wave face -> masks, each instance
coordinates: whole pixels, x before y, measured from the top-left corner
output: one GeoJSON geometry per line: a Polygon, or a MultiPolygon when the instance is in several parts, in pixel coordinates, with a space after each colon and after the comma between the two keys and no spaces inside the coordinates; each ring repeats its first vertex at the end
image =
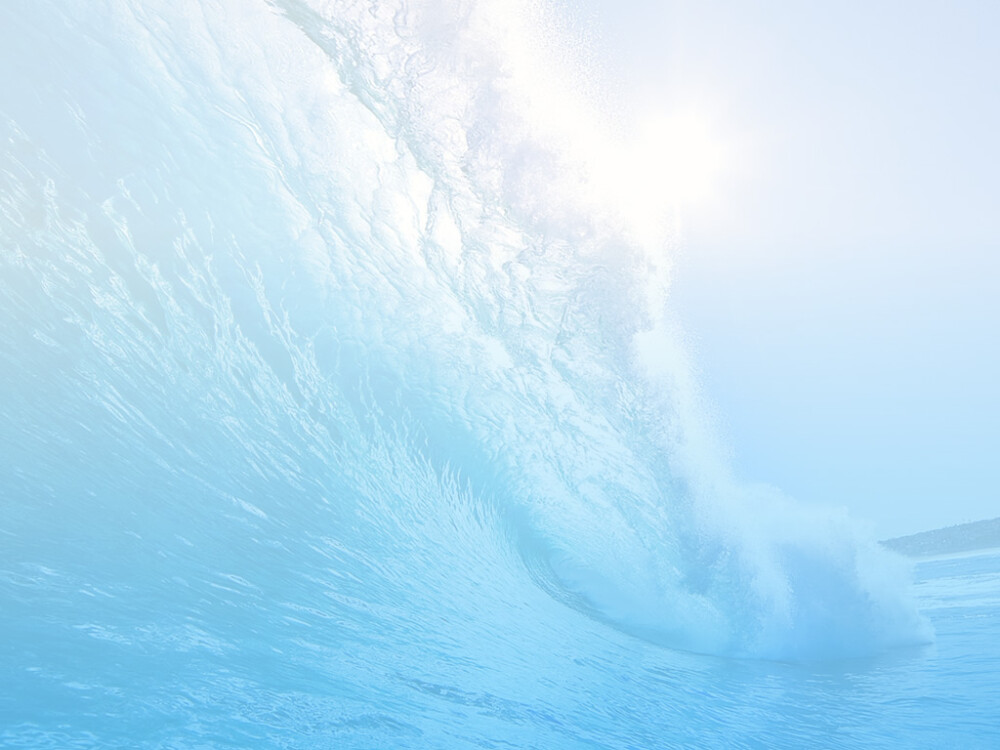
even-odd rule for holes
{"type": "Polygon", "coordinates": [[[338,685],[363,703],[420,659],[531,665],[542,643],[575,643],[581,659],[600,633],[623,633],[664,647],[724,656],[819,659],[868,654],[928,638],[907,592],[907,572],[837,513],[807,509],[732,480],[713,445],[681,345],[662,309],[670,258],[602,204],[568,134],[547,119],[530,54],[541,55],[548,32],[534,9],[505,4],[216,0],[202,3],[15,0],[1,10],[0,85],[0,418],[5,639],[61,675],[135,670],[138,683],[167,673],[177,655],[236,680],[280,679],[338,685]]]}

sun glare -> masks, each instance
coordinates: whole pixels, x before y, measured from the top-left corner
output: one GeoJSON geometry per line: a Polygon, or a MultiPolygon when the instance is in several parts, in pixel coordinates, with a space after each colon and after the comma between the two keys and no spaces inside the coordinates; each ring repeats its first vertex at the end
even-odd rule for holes
{"type": "Polygon", "coordinates": [[[731,145],[701,108],[691,105],[658,111],[634,112],[627,102],[596,104],[603,96],[591,76],[579,77],[579,70],[591,70],[594,62],[579,52],[590,47],[547,17],[537,15],[544,9],[530,0],[513,0],[509,3],[486,4],[481,26],[487,37],[495,38],[504,50],[505,65],[523,107],[521,113],[542,145],[566,149],[567,162],[583,168],[584,180],[569,179],[563,186],[570,201],[582,198],[599,210],[615,213],[640,242],[656,245],[679,234],[681,217],[718,210],[718,187],[730,160],[731,145]]]}
{"type": "Polygon", "coordinates": [[[617,207],[626,220],[642,239],[652,239],[677,230],[678,218],[689,212],[707,210],[715,197],[727,157],[727,146],[707,119],[695,111],[650,115],[641,118],[627,136],[600,149],[595,160],[594,175],[605,199],[617,207]]]}

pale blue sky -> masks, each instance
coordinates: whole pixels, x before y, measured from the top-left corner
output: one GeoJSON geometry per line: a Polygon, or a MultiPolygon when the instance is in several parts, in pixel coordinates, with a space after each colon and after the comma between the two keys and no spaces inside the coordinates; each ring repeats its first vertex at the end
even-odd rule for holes
{"type": "Polygon", "coordinates": [[[798,499],[846,506],[886,536],[1000,515],[1000,458],[1000,225],[1000,3],[843,2],[830,3],[610,0],[588,0],[574,10],[599,35],[598,56],[622,102],[647,109],[699,109],[732,145],[729,162],[711,203],[686,216],[684,250],[677,263],[673,304],[688,333],[707,396],[716,408],[739,477],[775,485],[798,499]]]}

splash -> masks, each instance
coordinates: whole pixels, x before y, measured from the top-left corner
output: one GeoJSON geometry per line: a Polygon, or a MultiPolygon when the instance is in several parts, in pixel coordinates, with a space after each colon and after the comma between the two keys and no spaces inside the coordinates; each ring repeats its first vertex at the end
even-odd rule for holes
{"type": "MultiPolygon", "coordinates": [[[[39,2],[9,6],[2,56],[7,71],[0,95],[0,356],[7,384],[0,402],[7,556],[74,573],[74,586],[138,591],[131,608],[195,609],[208,589],[267,602],[283,596],[319,618],[326,607],[383,608],[382,622],[423,617],[431,630],[448,622],[512,622],[517,602],[542,590],[558,607],[534,618],[580,615],[661,645],[713,654],[773,658],[820,658],[866,654],[928,638],[907,594],[907,571],[840,514],[804,508],[767,491],[734,482],[715,443],[681,340],[664,312],[673,234],[657,208],[631,212],[605,170],[609,124],[595,117],[591,90],[577,82],[586,61],[553,12],[528,3],[392,2],[39,2]]],[[[187,636],[223,653],[237,637],[220,625],[187,636]]],[[[255,632],[265,643],[278,625],[267,620],[255,632]]]]}

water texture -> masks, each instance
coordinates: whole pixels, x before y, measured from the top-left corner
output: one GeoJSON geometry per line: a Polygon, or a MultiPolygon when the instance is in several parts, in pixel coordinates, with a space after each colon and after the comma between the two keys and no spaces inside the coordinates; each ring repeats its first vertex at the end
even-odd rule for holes
{"type": "Polygon", "coordinates": [[[577,154],[580,138],[553,119],[537,63],[558,45],[544,8],[503,3],[168,2],[8,0],[0,12],[0,436],[0,742],[11,747],[934,747],[959,733],[969,747],[995,744],[998,600],[995,557],[925,564],[914,592],[909,565],[879,547],[843,513],[808,508],[732,480],[716,447],[677,333],[662,311],[669,286],[669,244],[638,231],[577,154]]]}

